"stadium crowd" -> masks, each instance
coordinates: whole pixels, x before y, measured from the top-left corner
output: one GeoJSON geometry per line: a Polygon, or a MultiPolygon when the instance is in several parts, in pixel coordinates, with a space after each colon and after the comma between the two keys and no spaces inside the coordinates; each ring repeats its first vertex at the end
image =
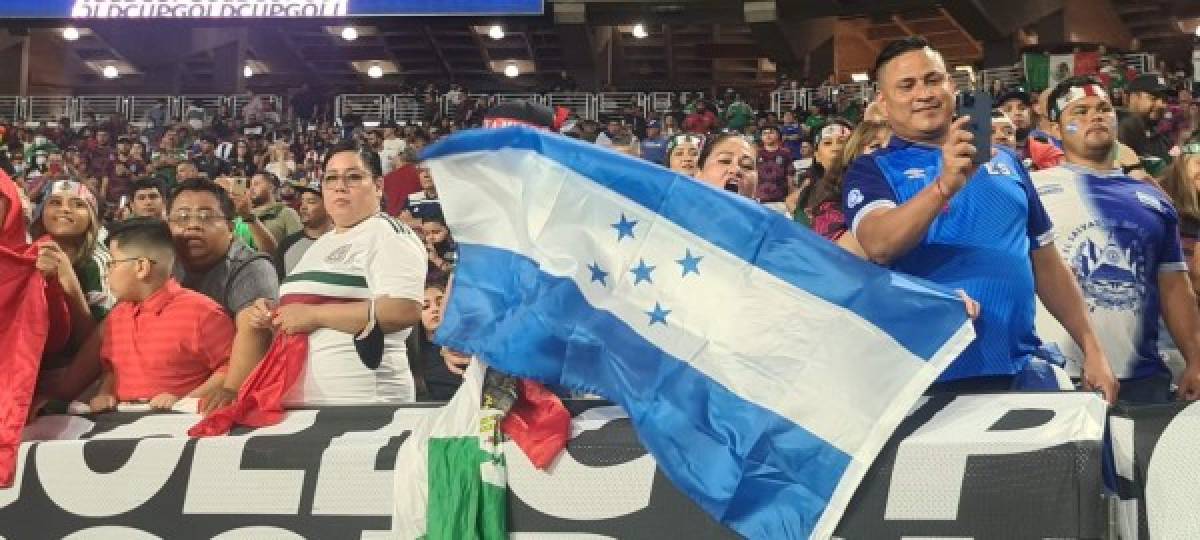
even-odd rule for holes
{"type": "MultiPolygon", "coordinates": [[[[939,55],[917,38],[884,49],[872,74],[880,93],[870,104],[841,99],[777,113],[753,106],[736,93],[694,100],[665,115],[630,107],[599,122],[527,106],[547,118],[530,123],[652,162],[776,210],[858,256],[962,291],[976,319],[978,339],[938,382],[942,389],[1037,388],[1039,366],[1057,364],[1111,400],[1160,401],[1200,397],[1200,325],[1193,288],[1200,282],[1194,244],[1200,236],[1200,106],[1189,88],[1173,86],[1156,74],[1139,74],[1120,84],[1079,76],[1041,91],[999,86],[988,89],[993,102],[990,156],[975,156],[978,147],[963,119],[954,119],[956,90],[939,55]]],[[[418,159],[422,148],[461,129],[480,128],[496,110],[452,87],[446,115],[429,87],[421,125],[367,125],[351,111],[333,111],[306,86],[291,103],[293,122],[254,95],[237,115],[188,106],[179,122],[168,121],[161,103],[136,127],[118,118],[36,128],[3,126],[0,163],[21,197],[0,209],[23,213],[30,239],[41,243],[37,266],[68,298],[72,331],[63,350],[47,352],[38,388],[43,400],[83,400],[100,412],[128,400],[168,409],[182,397],[199,397],[206,411],[230,402],[279,332],[309,334],[309,362],[287,403],[330,404],[447,400],[470,358],[434,344],[456,263],[456,246],[438,203],[437,184],[418,159]]]]}

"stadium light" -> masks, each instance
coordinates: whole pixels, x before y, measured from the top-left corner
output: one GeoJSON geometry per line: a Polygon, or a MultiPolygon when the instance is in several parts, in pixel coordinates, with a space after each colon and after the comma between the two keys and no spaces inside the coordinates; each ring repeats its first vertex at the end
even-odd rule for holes
{"type": "Polygon", "coordinates": [[[851,76],[852,81],[858,83],[869,82],[869,75],[866,73],[853,73],[851,76]]]}
{"type": "Polygon", "coordinates": [[[116,66],[110,64],[105,66],[102,71],[104,77],[108,79],[114,79],[119,76],[119,72],[116,66]]]}
{"type": "Polygon", "coordinates": [[[499,25],[494,25],[490,27],[490,28],[488,33],[489,37],[495,40],[501,40],[505,38],[505,31],[503,27],[499,25]]]}
{"type": "Polygon", "coordinates": [[[520,72],[518,66],[514,63],[509,63],[504,69],[504,73],[507,77],[512,78],[519,76],[520,72]]]}
{"type": "Polygon", "coordinates": [[[62,35],[65,40],[70,41],[75,41],[80,38],[80,34],[78,29],[74,27],[67,27],[62,30],[62,35]]]}
{"type": "Polygon", "coordinates": [[[370,78],[376,79],[381,78],[384,74],[383,68],[377,64],[369,67],[367,73],[370,78]]]}
{"type": "Polygon", "coordinates": [[[632,33],[633,37],[640,39],[644,39],[649,35],[645,27],[642,23],[638,23],[633,26],[632,33]]]}
{"type": "Polygon", "coordinates": [[[341,33],[342,38],[347,41],[355,41],[358,37],[358,33],[355,27],[348,26],[343,29],[341,33]]]}

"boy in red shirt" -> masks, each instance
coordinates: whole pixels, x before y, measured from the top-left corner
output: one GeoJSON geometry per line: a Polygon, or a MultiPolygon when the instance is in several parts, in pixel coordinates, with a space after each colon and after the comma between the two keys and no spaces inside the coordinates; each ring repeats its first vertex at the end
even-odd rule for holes
{"type": "Polygon", "coordinates": [[[219,305],[204,295],[181,287],[170,275],[175,256],[171,232],[165,221],[149,218],[137,218],[118,223],[108,239],[112,257],[108,270],[109,286],[119,302],[106,320],[100,355],[102,370],[99,392],[91,401],[92,412],[111,410],[121,401],[148,401],[153,409],[169,410],[180,398],[198,396],[222,382],[228,364],[234,332],[233,322],[219,305]]]}

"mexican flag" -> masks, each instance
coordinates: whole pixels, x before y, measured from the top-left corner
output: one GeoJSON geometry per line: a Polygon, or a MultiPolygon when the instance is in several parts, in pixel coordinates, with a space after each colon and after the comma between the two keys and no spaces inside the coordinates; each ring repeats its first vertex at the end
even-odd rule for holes
{"type": "Polygon", "coordinates": [[[486,364],[475,358],[465,372],[463,384],[452,399],[436,413],[425,418],[402,445],[396,457],[394,507],[392,537],[402,539],[454,540],[465,539],[507,539],[507,481],[505,459],[502,449],[500,423],[504,413],[483,403],[481,398],[486,364]]]}
{"type": "Polygon", "coordinates": [[[1037,91],[1053,87],[1063,80],[1075,75],[1097,75],[1101,69],[1101,60],[1099,52],[1079,52],[1071,54],[1059,54],[1051,55],[1030,53],[1024,56],[1025,77],[1030,90],[1037,91]]]}

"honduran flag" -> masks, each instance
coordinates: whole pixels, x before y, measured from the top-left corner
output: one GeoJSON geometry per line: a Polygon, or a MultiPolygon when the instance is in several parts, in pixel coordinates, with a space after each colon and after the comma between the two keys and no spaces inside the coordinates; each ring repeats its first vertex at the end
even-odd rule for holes
{"type": "Polygon", "coordinates": [[[861,261],[788,219],[753,202],[635,158],[548,132],[513,127],[459,132],[424,153],[460,254],[449,304],[436,340],[445,346],[479,356],[498,370],[605,396],[626,408],[642,441],[669,478],[707,512],[742,535],[753,538],[829,537],[872,460],[917,398],[974,337],[962,303],[950,290],[861,261]]]}

